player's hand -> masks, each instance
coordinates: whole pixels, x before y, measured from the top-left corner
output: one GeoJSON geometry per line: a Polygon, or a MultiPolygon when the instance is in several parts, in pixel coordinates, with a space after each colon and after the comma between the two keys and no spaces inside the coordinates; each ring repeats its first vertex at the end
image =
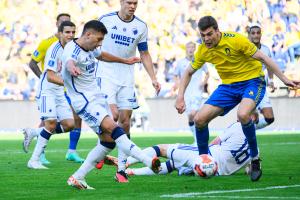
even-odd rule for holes
{"type": "Polygon", "coordinates": [[[268,82],[268,86],[270,89],[271,94],[272,93],[275,92],[276,88],[277,87],[275,87],[273,82],[268,82]]]}
{"type": "Polygon", "coordinates": [[[130,65],[133,64],[141,62],[141,59],[138,57],[131,57],[127,59],[126,62],[126,63],[130,65]]]}
{"type": "Polygon", "coordinates": [[[60,59],[57,64],[57,71],[60,72],[61,72],[62,68],[62,61],[60,59]]]}
{"type": "Polygon", "coordinates": [[[287,79],[283,81],[285,85],[294,89],[299,89],[300,87],[300,81],[290,80],[291,79],[287,79]]]}
{"type": "Polygon", "coordinates": [[[178,96],[176,99],[175,106],[175,107],[177,110],[179,114],[181,114],[185,111],[186,107],[185,102],[183,97],[178,96]]]}
{"type": "Polygon", "coordinates": [[[156,95],[158,95],[161,89],[161,85],[160,84],[157,80],[153,80],[152,83],[153,86],[156,91],[156,95]]]}
{"type": "Polygon", "coordinates": [[[78,67],[74,66],[70,67],[69,66],[69,71],[71,75],[76,77],[80,75],[81,75],[81,71],[78,67]]]}

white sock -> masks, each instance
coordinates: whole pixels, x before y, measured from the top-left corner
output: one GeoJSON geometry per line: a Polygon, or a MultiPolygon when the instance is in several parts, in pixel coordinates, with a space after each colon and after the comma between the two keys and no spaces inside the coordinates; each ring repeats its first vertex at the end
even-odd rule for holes
{"type": "MultiPolygon", "coordinates": [[[[157,156],[157,154],[153,147],[149,147],[144,149],[141,151],[152,158],[157,156]]],[[[139,162],[140,161],[136,159],[131,156],[127,158],[127,164],[130,165],[134,164],[139,162]]]]}
{"type": "Polygon", "coordinates": [[[269,125],[265,120],[265,118],[264,117],[260,115],[259,118],[259,120],[257,124],[255,124],[255,126],[257,130],[260,129],[261,129],[269,125]]]}
{"type": "Polygon", "coordinates": [[[80,167],[73,175],[76,179],[84,179],[87,174],[93,169],[95,168],[96,163],[103,159],[112,149],[102,146],[104,145],[99,144],[91,150],[87,156],[84,162],[80,167]]]}
{"type": "MultiPolygon", "coordinates": [[[[157,175],[148,167],[143,167],[141,168],[134,168],[130,170],[132,170],[134,175],[157,175]]],[[[161,171],[158,173],[161,175],[168,174],[168,170],[166,164],[167,163],[161,163],[161,171]]]]}
{"type": "Polygon", "coordinates": [[[191,125],[193,126],[189,126],[190,129],[192,133],[194,139],[194,143],[197,143],[196,136],[195,124],[191,125]]]}
{"type": "Polygon", "coordinates": [[[40,156],[45,149],[47,145],[49,140],[48,140],[41,136],[40,135],[37,139],[37,143],[36,144],[32,155],[30,160],[38,161],[40,156]]]}
{"type": "Polygon", "coordinates": [[[130,140],[128,139],[127,135],[123,134],[115,140],[116,144],[119,150],[120,148],[124,153],[137,159],[145,164],[146,166],[151,167],[152,165],[152,158],[143,153],[141,149],[137,146],[130,140]]]}
{"type": "Polygon", "coordinates": [[[128,155],[123,152],[119,147],[118,150],[118,171],[123,171],[121,170],[125,171],[126,167],[126,163],[127,161],[128,155]]]}

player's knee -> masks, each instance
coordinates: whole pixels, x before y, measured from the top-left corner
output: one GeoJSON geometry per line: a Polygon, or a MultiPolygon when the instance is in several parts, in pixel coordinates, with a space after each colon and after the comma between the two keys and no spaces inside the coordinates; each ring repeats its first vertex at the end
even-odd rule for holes
{"type": "Polygon", "coordinates": [[[56,127],[56,122],[57,124],[56,120],[48,120],[46,121],[45,122],[45,128],[52,133],[55,131],[56,127]]]}
{"type": "Polygon", "coordinates": [[[240,111],[242,112],[238,112],[237,116],[239,121],[243,124],[248,123],[251,118],[250,117],[249,113],[248,112],[244,112],[240,111]]]}
{"type": "Polygon", "coordinates": [[[197,115],[194,117],[194,121],[197,128],[198,126],[200,128],[206,126],[208,123],[209,122],[207,118],[206,120],[206,118],[202,116],[197,115]]]}
{"type": "Polygon", "coordinates": [[[265,118],[265,120],[269,125],[273,123],[275,119],[273,118],[265,118]]]}
{"type": "Polygon", "coordinates": [[[69,120],[64,123],[62,125],[65,132],[69,132],[69,131],[74,129],[75,125],[73,120],[69,120]]]}

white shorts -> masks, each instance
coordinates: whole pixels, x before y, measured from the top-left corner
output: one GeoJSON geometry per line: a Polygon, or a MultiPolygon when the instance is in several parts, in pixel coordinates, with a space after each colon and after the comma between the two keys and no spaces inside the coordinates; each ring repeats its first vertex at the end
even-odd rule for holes
{"type": "Polygon", "coordinates": [[[187,96],[186,98],[185,96],[186,110],[186,114],[190,115],[189,114],[193,111],[197,111],[200,110],[200,109],[204,103],[203,98],[200,96],[187,96]]]}
{"type": "Polygon", "coordinates": [[[107,79],[102,78],[98,77],[97,82],[101,92],[107,95],[107,98],[108,104],[116,104],[119,110],[131,110],[136,109],[139,107],[137,99],[135,94],[135,90],[133,86],[121,86],[113,83],[107,79]]]}
{"type": "Polygon", "coordinates": [[[266,91],[264,96],[260,103],[257,107],[257,109],[262,110],[264,108],[271,108],[272,106],[268,95],[267,91],[266,91]]]}
{"type": "MultiPolygon", "coordinates": [[[[102,132],[100,126],[103,120],[106,116],[112,116],[111,112],[107,103],[106,97],[104,95],[98,94],[100,95],[96,95],[94,98],[90,98],[88,102],[84,102],[85,104],[84,108],[80,107],[73,107],[75,111],[81,119],[85,121],[90,128],[97,134],[99,134],[102,132]]],[[[72,99],[70,100],[75,103],[71,105],[82,105],[81,103],[77,103],[72,99]]]]}
{"type": "Polygon", "coordinates": [[[189,164],[189,158],[191,155],[192,154],[198,155],[198,148],[190,145],[191,144],[184,144],[179,143],[170,145],[169,146],[167,150],[167,159],[168,157],[171,161],[173,167],[177,169],[178,169],[183,166],[188,166],[189,164]]]}
{"type": "Polygon", "coordinates": [[[39,113],[40,111],[40,116],[42,120],[51,120],[55,119],[59,121],[61,121],[67,119],[73,119],[73,114],[69,104],[68,104],[67,100],[64,95],[58,96],[45,96],[41,95],[39,99],[37,99],[38,107],[39,113]]]}

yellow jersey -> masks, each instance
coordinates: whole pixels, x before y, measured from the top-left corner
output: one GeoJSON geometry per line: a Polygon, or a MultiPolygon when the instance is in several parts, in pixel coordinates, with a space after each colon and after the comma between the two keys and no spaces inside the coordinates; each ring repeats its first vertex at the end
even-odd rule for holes
{"type": "Polygon", "coordinates": [[[33,60],[34,60],[38,63],[41,62],[41,70],[43,73],[44,69],[44,61],[46,53],[48,49],[54,42],[58,41],[58,38],[54,35],[50,37],[41,41],[38,46],[36,50],[33,52],[32,56],[31,56],[33,60]]]}
{"type": "Polygon", "coordinates": [[[229,84],[237,82],[244,81],[259,77],[264,75],[262,68],[262,63],[251,56],[257,52],[257,47],[252,43],[244,36],[235,32],[222,32],[221,39],[216,47],[211,48],[207,48],[204,43],[198,46],[194,59],[190,65],[195,69],[201,68],[204,63],[207,62],[214,64],[223,84],[229,84]]]}

